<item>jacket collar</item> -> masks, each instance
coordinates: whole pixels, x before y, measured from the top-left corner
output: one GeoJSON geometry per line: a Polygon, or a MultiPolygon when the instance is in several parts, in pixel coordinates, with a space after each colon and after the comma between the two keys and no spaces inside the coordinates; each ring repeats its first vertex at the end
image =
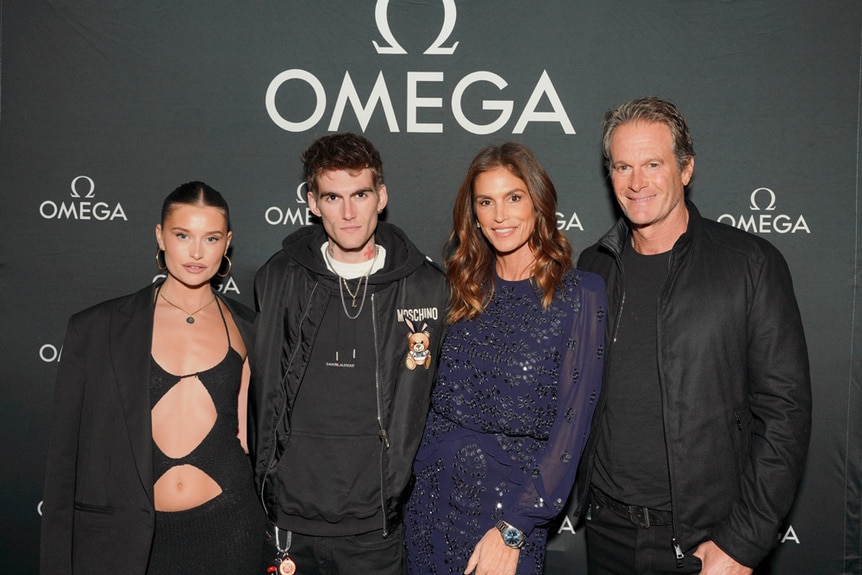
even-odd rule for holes
{"type": "MultiPolygon", "coordinates": [[[[628,221],[625,217],[621,217],[608,232],[600,239],[599,244],[613,253],[616,257],[620,256],[624,247],[626,242],[630,241],[631,231],[628,221]]],[[[690,200],[686,199],[685,204],[689,214],[689,218],[686,232],[679,237],[671,250],[676,253],[685,250],[691,243],[694,238],[700,236],[703,225],[701,215],[695,206],[690,200]]]]}
{"type": "MultiPolygon", "coordinates": [[[[386,222],[379,221],[375,233],[375,241],[386,249],[387,257],[385,267],[369,277],[369,284],[388,284],[406,277],[426,261],[425,257],[400,228],[386,222]]],[[[334,280],[336,276],[327,268],[320,251],[321,246],[328,240],[322,225],[314,224],[300,228],[285,238],[282,243],[283,250],[288,257],[318,276],[334,280]]]]}

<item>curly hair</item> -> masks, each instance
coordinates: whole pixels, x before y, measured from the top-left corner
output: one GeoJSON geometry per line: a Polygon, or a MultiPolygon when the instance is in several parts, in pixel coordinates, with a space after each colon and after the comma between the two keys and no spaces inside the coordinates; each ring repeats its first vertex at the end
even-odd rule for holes
{"type": "Polygon", "coordinates": [[[383,181],[383,166],[380,154],[371,142],[362,136],[352,133],[340,133],[321,137],[314,141],[301,155],[304,172],[304,177],[309,191],[317,195],[317,179],[323,172],[334,170],[360,171],[366,168],[370,170],[373,182],[374,190],[378,190],[383,181]]]}
{"type": "Polygon", "coordinates": [[[476,225],[478,221],[474,209],[474,183],[479,174],[501,167],[505,168],[524,182],[533,204],[535,216],[535,226],[528,244],[536,259],[531,270],[534,282],[542,293],[542,306],[548,308],[563,276],[572,266],[572,248],[566,237],[557,227],[556,215],[557,197],[555,188],[542,165],[528,148],[518,143],[508,142],[503,144],[486,147],[477,154],[460,186],[453,209],[453,229],[447,241],[444,256],[451,295],[447,322],[452,324],[462,319],[471,319],[481,313],[494,294],[495,251],[476,225]]]}

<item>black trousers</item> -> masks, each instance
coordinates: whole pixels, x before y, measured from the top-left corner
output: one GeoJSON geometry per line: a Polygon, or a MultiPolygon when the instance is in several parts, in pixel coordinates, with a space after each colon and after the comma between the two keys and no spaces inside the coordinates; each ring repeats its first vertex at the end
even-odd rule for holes
{"type": "MultiPolygon", "coordinates": [[[[402,575],[405,569],[405,547],[403,526],[400,525],[384,538],[381,530],[356,535],[342,536],[312,536],[291,532],[288,555],[295,562],[297,575],[402,575]]],[[[274,535],[274,528],[270,526],[264,548],[266,565],[272,564],[277,554],[276,543],[274,535]]],[[[285,548],[287,532],[279,528],[279,546],[285,548]]]]}
{"type": "Polygon", "coordinates": [[[701,561],[692,555],[693,549],[685,551],[679,562],[673,545],[673,531],[669,521],[662,517],[650,519],[648,513],[631,512],[622,508],[621,504],[612,501],[593,491],[586,523],[586,538],[589,575],[685,575],[701,573],[701,561]]]}

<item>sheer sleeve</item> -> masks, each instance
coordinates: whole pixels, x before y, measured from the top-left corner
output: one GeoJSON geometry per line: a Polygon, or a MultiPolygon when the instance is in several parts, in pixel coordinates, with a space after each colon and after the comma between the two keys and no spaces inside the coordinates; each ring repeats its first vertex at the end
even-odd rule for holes
{"type": "Polygon", "coordinates": [[[550,521],[563,510],[575,480],[576,472],[589,432],[591,420],[600,391],[603,373],[607,300],[604,282],[596,275],[575,270],[574,277],[565,281],[565,288],[554,305],[568,306],[566,316],[570,321],[564,327],[560,345],[561,357],[557,386],[557,409],[546,447],[537,459],[537,464],[530,477],[504,501],[504,517],[506,521],[528,534],[537,526],[550,521]]]}

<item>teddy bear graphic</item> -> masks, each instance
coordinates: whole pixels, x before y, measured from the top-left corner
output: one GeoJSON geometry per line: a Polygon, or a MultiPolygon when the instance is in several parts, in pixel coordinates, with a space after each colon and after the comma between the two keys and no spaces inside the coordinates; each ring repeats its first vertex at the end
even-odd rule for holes
{"type": "Polygon", "coordinates": [[[407,368],[414,371],[418,365],[428,369],[431,364],[430,339],[430,334],[427,330],[427,324],[423,324],[421,330],[417,331],[411,321],[404,320],[411,332],[407,334],[408,344],[408,350],[405,362],[407,368]]]}

